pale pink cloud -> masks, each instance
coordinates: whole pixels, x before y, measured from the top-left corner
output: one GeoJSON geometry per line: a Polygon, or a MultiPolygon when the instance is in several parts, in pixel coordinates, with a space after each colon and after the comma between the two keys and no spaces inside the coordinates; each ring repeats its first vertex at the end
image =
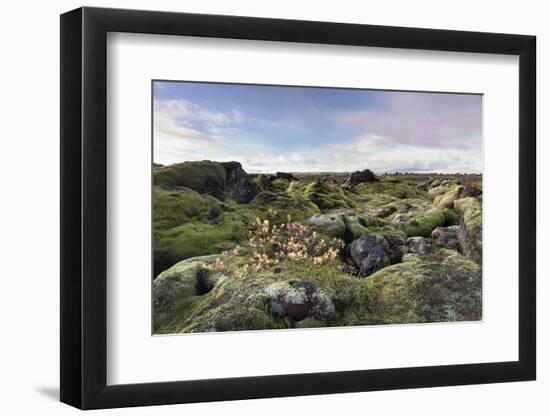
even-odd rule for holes
{"type": "Polygon", "coordinates": [[[334,117],[335,122],[343,127],[361,129],[366,133],[375,134],[385,138],[390,143],[411,145],[423,147],[438,148],[468,149],[474,147],[481,149],[482,121],[482,99],[480,95],[394,92],[384,92],[379,95],[376,108],[354,111],[346,111],[337,113],[334,117]]]}

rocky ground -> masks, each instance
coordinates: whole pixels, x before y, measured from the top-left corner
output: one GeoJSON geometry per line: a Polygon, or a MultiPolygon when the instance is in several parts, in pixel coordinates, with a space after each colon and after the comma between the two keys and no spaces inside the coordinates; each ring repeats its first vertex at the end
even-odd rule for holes
{"type": "Polygon", "coordinates": [[[482,204],[482,180],[480,175],[427,175],[403,174],[376,176],[368,170],[353,173],[248,175],[237,162],[224,163],[201,161],[154,167],[154,333],[222,331],[481,320],[482,204]]]}

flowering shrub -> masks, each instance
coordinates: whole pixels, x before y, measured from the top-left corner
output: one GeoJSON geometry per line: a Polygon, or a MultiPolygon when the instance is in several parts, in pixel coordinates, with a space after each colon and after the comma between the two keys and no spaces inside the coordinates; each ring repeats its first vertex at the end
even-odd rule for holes
{"type": "MultiPolygon", "coordinates": [[[[217,257],[214,262],[214,263],[207,265],[205,265],[206,268],[212,271],[223,271],[227,268],[223,260],[219,257],[217,257]]],[[[240,249],[240,245],[236,245],[230,252],[226,251],[223,251],[222,254],[225,257],[230,254],[234,256],[238,256],[240,249]]]]}
{"type": "Polygon", "coordinates": [[[256,271],[287,261],[308,263],[314,265],[322,265],[335,260],[345,243],[339,239],[326,240],[320,235],[305,225],[293,221],[289,215],[286,223],[272,224],[270,219],[275,219],[277,212],[271,208],[268,212],[268,219],[262,220],[257,217],[249,233],[249,243],[251,250],[251,256],[245,267],[243,277],[249,271],[256,271]]]}
{"type": "Polygon", "coordinates": [[[215,262],[209,265],[204,266],[209,270],[212,271],[221,271],[225,270],[226,267],[224,261],[220,258],[216,258],[215,262]]]}

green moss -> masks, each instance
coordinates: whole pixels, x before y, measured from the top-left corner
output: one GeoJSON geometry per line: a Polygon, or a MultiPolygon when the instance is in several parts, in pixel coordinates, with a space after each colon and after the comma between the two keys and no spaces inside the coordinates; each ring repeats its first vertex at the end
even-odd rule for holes
{"type": "Polygon", "coordinates": [[[287,189],[288,194],[292,194],[297,195],[295,194],[303,195],[304,191],[305,191],[306,185],[303,181],[293,180],[291,180],[289,185],[287,189]]]}
{"type": "Polygon", "coordinates": [[[154,272],[157,274],[182,260],[199,256],[219,253],[225,250],[229,250],[238,243],[244,240],[247,236],[247,225],[242,221],[224,221],[223,223],[217,224],[208,224],[197,222],[187,223],[163,232],[155,231],[154,236],[154,272]]]}
{"type": "MultiPolygon", "coordinates": [[[[156,333],[250,330],[280,328],[288,327],[287,323],[276,321],[260,298],[260,292],[264,285],[269,281],[259,276],[254,279],[241,280],[236,278],[232,275],[241,262],[241,258],[235,258],[221,257],[226,263],[227,269],[218,273],[220,277],[212,289],[201,295],[194,293],[181,295],[171,309],[155,311],[154,317],[156,333]]],[[[207,263],[212,261],[208,258],[194,258],[198,260],[205,259],[207,263]]],[[[178,268],[179,264],[172,268],[178,268]]]]}
{"type": "Polygon", "coordinates": [[[381,230],[381,228],[388,223],[383,220],[374,216],[366,214],[347,214],[343,216],[346,228],[345,241],[350,242],[366,234],[372,234],[381,230]]]}
{"type": "Polygon", "coordinates": [[[481,316],[481,271],[479,266],[456,252],[442,249],[428,256],[405,255],[404,262],[381,269],[367,279],[352,276],[339,271],[336,265],[313,266],[308,264],[286,262],[280,265],[280,273],[264,270],[250,274],[243,279],[236,278],[234,273],[245,258],[223,258],[227,265],[226,270],[213,274],[213,285],[209,291],[201,293],[196,286],[205,263],[212,262],[212,257],[189,260],[175,266],[155,280],[154,292],[163,280],[176,274],[175,281],[187,283],[180,288],[165,286],[164,293],[172,297],[168,307],[158,308],[159,303],[155,303],[155,330],[161,333],[204,331],[218,331],[304,327],[338,326],[471,320],[479,320],[481,316]],[[275,283],[282,286],[301,280],[311,282],[331,300],[335,308],[334,313],[324,321],[309,317],[296,323],[273,317],[263,295],[264,289],[275,283]],[[189,265],[199,262],[197,266],[189,265]]]}
{"type": "Polygon", "coordinates": [[[369,311],[373,293],[367,280],[346,274],[339,271],[332,265],[313,266],[301,263],[286,263],[285,268],[285,276],[290,277],[294,280],[299,280],[306,279],[314,283],[326,293],[332,300],[336,309],[336,315],[325,325],[332,326],[359,325],[372,323],[372,319],[369,311]]]}
{"type": "Polygon", "coordinates": [[[265,218],[269,209],[277,210],[276,222],[286,222],[289,214],[295,221],[300,221],[320,213],[319,208],[309,200],[299,195],[274,193],[265,191],[258,194],[249,204],[250,208],[256,211],[260,217],[265,218]]]}
{"type": "Polygon", "coordinates": [[[430,187],[428,190],[428,198],[433,200],[437,197],[445,194],[452,191],[456,188],[451,180],[445,179],[447,180],[435,180],[430,183],[430,187]]]}
{"type": "Polygon", "coordinates": [[[374,232],[374,233],[382,236],[391,241],[397,242],[402,241],[400,242],[405,242],[408,236],[404,231],[396,228],[390,225],[387,225],[374,232]]]}
{"type": "Polygon", "coordinates": [[[195,161],[191,162],[185,162],[164,167],[156,168],[153,173],[155,185],[172,186],[183,186],[201,193],[217,191],[223,190],[226,177],[226,171],[224,166],[220,163],[209,161],[195,161]]]}
{"type": "Polygon", "coordinates": [[[468,197],[454,201],[454,208],[459,214],[461,219],[459,233],[459,241],[462,252],[469,258],[480,264],[482,263],[482,204],[480,199],[473,197],[468,197]]]}
{"type": "Polygon", "coordinates": [[[329,183],[325,181],[315,181],[306,186],[304,190],[304,195],[322,210],[327,210],[345,208],[355,208],[357,204],[353,201],[351,193],[347,192],[337,185],[329,183]]]}
{"type": "Polygon", "coordinates": [[[291,183],[289,180],[281,178],[271,179],[265,174],[259,174],[254,180],[255,184],[263,191],[275,192],[278,193],[286,193],[291,183]]]}
{"type": "Polygon", "coordinates": [[[441,250],[429,257],[408,257],[405,262],[385,268],[372,275],[368,281],[373,294],[371,308],[373,319],[383,323],[410,323],[475,320],[481,320],[481,271],[479,266],[453,251],[441,250]]]}
{"type": "MultiPolygon", "coordinates": [[[[154,291],[160,295],[155,303],[154,326],[156,333],[163,333],[293,328],[465,320],[478,320],[481,315],[481,273],[479,265],[454,251],[438,249],[428,256],[404,255],[402,262],[382,269],[367,278],[349,275],[350,267],[344,258],[335,259],[334,264],[320,265],[287,262],[238,278],[236,272],[247,261],[250,249],[247,245],[248,229],[256,217],[266,219],[269,208],[278,211],[274,223],[286,223],[288,214],[296,221],[305,221],[313,216],[316,220],[311,226],[328,237],[343,237],[348,242],[364,234],[381,235],[398,245],[410,236],[429,236],[436,227],[460,223],[460,240],[464,255],[473,260],[481,253],[481,198],[456,199],[450,207],[434,208],[425,190],[434,185],[421,177],[410,176],[406,181],[383,177],[382,182],[362,184],[353,189],[342,187],[339,177],[300,176],[301,180],[271,180],[261,175],[253,178],[262,190],[249,204],[238,204],[231,199],[221,202],[210,195],[221,179],[200,181],[192,185],[202,190],[202,194],[189,187],[178,186],[186,177],[178,167],[172,172],[165,167],[154,167],[155,180],[163,184],[154,186],[154,264],[156,274],[161,274],[153,281],[154,291]],[[336,311],[324,320],[310,316],[297,322],[273,314],[264,294],[265,288],[277,282],[287,286],[298,280],[312,282],[333,304],[336,311]],[[222,271],[212,272],[205,266],[220,256],[226,265],[222,271]],[[237,243],[242,247],[238,256],[220,255],[223,250],[232,249],[237,243]],[[376,217],[380,210],[392,207],[382,217],[376,217]]],[[[451,181],[440,181],[437,204],[442,204],[446,192],[456,185],[451,181]]],[[[208,171],[217,164],[204,161],[190,167],[209,172],[204,177],[216,179],[217,175],[208,171]]]]}
{"type": "Polygon", "coordinates": [[[153,187],[153,216],[154,228],[157,230],[165,230],[180,225],[193,219],[201,219],[205,221],[214,220],[220,216],[222,212],[222,207],[219,201],[210,196],[204,196],[188,188],[180,187],[168,189],[157,186],[153,187]]]}
{"type": "Polygon", "coordinates": [[[445,226],[451,226],[458,225],[460,220],[458,215],[455,210],[451,209],[442,209],[443,213],[445,217],[445,226]]]}
{"type": "Polygon", "coordinates": [[[389,181],[376,182],[362,183],[354,187],[354,192],[360,195],[379,194],[385,194],[399,199],[410,198],[415,198],[422,197],[424,193],[413,186],[406,183],[389,181]]]}
{"type": "Polygon", "coordinates": [[[344,240],[349,243],[357,239],[363,235],[372,234],[372,231],[359,221],[359,216],[344,216],[345,226],[345,236],[344,240]]]}
{"type": "Polygon", "coordinates": [[[455,200],[459,198],[461,188],[459,186],[455,186],[445,193],[440,195],[435,195],[433,202],[434,206],[443,209],[448,209],[452,208],[455,200]]]}
{"type": "Polygon", "coordinates": [[[328,325],[326,321],[322,321],[316,320],[312,318],[306,318],[306,319],[299,321],[296,325],[297,328],[318,328],[327,327],[328,325]]]}
{"type": "Polygon", "coordinates": [[[401,229],[405,232],[408,237],[417,236],[430,237],[431,233],[436,227],[443,226],[445,223],[445,217],[441,209],[433,208],[426,211],[419,212],[415,212],[408,214],[403,213],[396,216],[392,221],[392,225],[401,229]]]}
{"type": "Polygon", "coordinates": [[[346,231],[346,226],[344,222],[340,216],[335,214],[317,214],[307,219],[305,222],[312,229],[322,234],[327,237],[332,238],[338,238],[343,239],[346,231]]]}
{"type": "Polygon", "coordinates": [[[280,178],[273,180],[271,183],[271,190],[277,192],[282,192],[280,193],[286,192],[289,186],[290,182],[289,180],[288,180],[280,178]]]}
{"type": "Polygon", "coordinates": [[[214,261],[218,255],[210,256],[189,259],[185,261],[178,263],[168,270],[159,275],[153,282],[153,304],[155,313],[154,320],[154,328],[156,333],[162,333],[164,328],[169,328],[171,323],[178,320],[178,317],[198,306],[202,300],[201,296],[211,290],[220,281],[221,275],[208,270],[206,266],[214,261]]]}
{"type": "Polygon", "coordinates": [[[271,183],[268,178],[265,174],[260,174],[253,179],[256,184],[261,190],[268,191],[270,188],[271,183]]]}

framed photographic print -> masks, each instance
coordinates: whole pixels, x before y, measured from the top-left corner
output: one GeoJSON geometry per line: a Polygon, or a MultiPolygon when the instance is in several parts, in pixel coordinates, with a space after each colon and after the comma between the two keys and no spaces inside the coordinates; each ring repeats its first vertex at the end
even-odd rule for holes
{"type": "Polygon", "coordinates": [[[227,16],[89,8],[82,8],[61,15],[61,401],[85,409],[531,380],[536,376],[535,257],[535,37],[528,36],[227,16]]]}

